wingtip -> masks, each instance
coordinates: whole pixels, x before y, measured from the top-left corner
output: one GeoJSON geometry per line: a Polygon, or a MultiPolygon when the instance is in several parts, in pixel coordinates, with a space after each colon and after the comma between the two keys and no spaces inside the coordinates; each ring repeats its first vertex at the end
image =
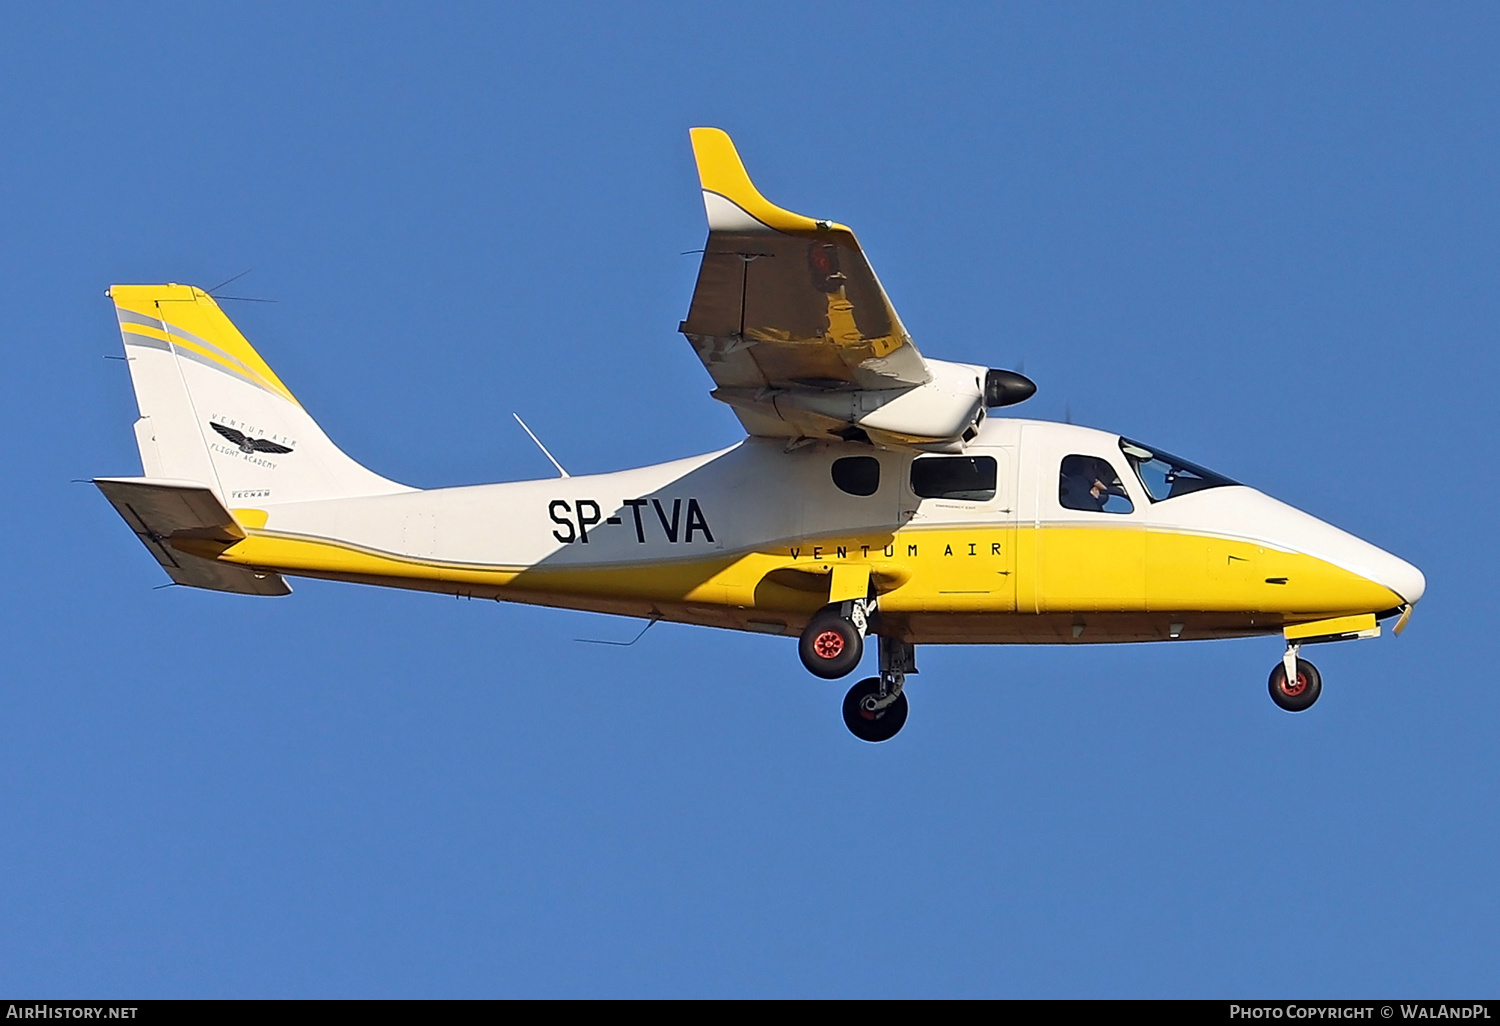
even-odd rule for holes
{"type": "Polygon", "coordinates": [[[753,205],[767,203],[752,182],[732,139],[724,130],[710,127],[697,127],[689,130],[701,186],[704,190],[718,193],[744,206],[747,201],[753,205]]]}
{"type": "Polygon", "coordinates": [[[689,130],[711,230],[754,230],[759,227],[785,232],[810,232],[844,227],[785,210],[766,199],[753,183],[732,139],[724,130],[711,127],[697,127],[689,130]]]}

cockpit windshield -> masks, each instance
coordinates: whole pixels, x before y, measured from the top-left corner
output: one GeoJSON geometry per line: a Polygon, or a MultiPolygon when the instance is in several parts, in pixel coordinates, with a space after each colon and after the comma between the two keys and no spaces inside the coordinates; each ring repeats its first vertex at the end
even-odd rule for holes
{"type": "Polygon", "coordinates": [[[1122,437],[1119,445],[1153,501],[1161,501],[1204,489],[1238,483],[1228,478],[1165,452],[1122,437]]]}

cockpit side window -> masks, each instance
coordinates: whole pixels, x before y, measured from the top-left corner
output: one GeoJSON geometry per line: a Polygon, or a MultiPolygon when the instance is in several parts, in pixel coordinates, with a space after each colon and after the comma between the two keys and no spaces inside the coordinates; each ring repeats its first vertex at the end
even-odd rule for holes
{"type": "Polygon", "coordinates": [[[1152,501],[1161,501],[1204,489],[1237,483],[1229,478],[1159,450],[1122,438],[1119,445],[1141,481],[1152,501]]]}
{"type": "Polygon", "coordinates": [[[1060,470],[1059,502],[1066,509],[1122,514],[1133,513],[1133,505],[1118,475],[1108,461],[1098,457],[1076,454],[1063,457],[1060,470]]]}

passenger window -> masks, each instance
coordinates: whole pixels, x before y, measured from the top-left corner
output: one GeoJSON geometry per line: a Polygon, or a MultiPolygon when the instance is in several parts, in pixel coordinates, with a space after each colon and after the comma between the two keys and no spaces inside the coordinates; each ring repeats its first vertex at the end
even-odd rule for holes
{"type": "Polygon", "coordinates": [[[931,456],[915,459],[911,466],[911,486],[914,493],[920,497],[950,499],[969,501],[986,501],[994,498],[996,493],[997,465],[995,458],[990,456],[931,456]]]}
{"type": "Polygon", "coordinates": [[[880,477],[880,465],[878,460],[871,456],[854,456],[837,459],[833,463],[831,469],[832,480],[839,489],[849,494],[859,496],[869,496],[875,494],[879,487],[880,477]]]}
{"type": "Polygon", "coordinates": [[[1133,512],[1133,505],[1118,476],[1109,462],[1101,458],[1076,454],[1064,457],[1061,464],[1059,495],[1059,504],[1068,509],[1123,514],[1133,512]]]}

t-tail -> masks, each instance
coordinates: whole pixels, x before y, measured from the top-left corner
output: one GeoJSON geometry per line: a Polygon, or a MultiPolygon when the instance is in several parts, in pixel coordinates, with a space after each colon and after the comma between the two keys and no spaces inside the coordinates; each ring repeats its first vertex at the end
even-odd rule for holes
{"type": "Polygon", "coordinates": [[[412,490],[369,471],[337,448],[209,295],[195,286],[173,285],[114,285],[108,292],[115,305],[140,416],[134,427],[145,476],[98,479],[97,484],[177,583],[242,593],[285,594],[290,590],[279,576],[215,562],[211,557],[265,519],[260,511],[265,505],[395,493],[412,490]]]}

